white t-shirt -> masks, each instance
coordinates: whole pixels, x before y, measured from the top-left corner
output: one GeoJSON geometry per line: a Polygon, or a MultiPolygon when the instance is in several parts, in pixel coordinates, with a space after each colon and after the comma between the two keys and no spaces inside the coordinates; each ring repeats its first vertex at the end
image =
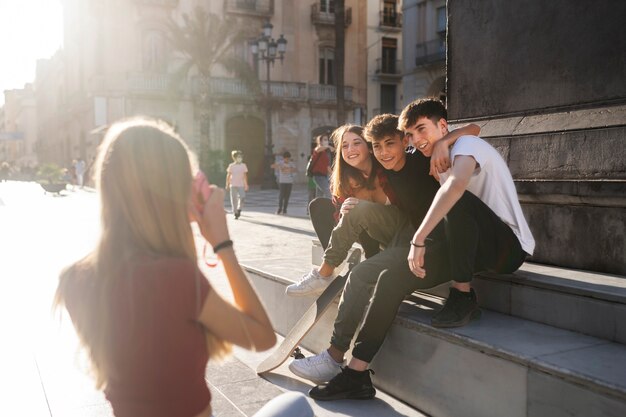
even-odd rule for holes
{"type": "MultiPolygon", "coordinates": [[[[510,226],[512,230],[519,240],[522,248],[527,253],[532,255],[535,246],[535,242],[524,216],[518,199],[516,189],[510,172],[506,163],[498,151],[488,143],[479,137],[467,135],[459,138],[450,151],[450,159],[454,165],[455,156],[472,156],[479,165],[474,172],[467,189],[475,195],[497,214],[503,222],[510,226]]],[[[451,171],[450,170],[440,175],[440,183],[443,184],[448,178],[451,171]]]]}
{"type": "Polygon", "coordinates": [[[292,161],[286,162],[282,161],[277,164],[278,176],[278,183],[293,183],[295,176],[295,165],[292,161]]]}
{"type": "Polygon", "coordinates": [[[244,177],[248,170],[246,163],[237,163],[233,162],[227,167],[227,172],[231,174],[230,185],[234,187],[245,187],[244,177]]]}

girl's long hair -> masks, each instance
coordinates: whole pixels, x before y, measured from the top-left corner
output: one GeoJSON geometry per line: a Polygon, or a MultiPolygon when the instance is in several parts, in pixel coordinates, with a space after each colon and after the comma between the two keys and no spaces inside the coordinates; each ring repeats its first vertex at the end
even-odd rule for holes
{"type": "MultiPolygon", "coordinates": [[[[191,191],[192,173],[197,169],[195,159],[183,141],[165,122],[139,117],[116,123],[108,131],[99,149],[95,165],[95,182],[99,192],[101,208],[101,235],[95,249],[84,258],[62,272],[55,297],[55,307],[66,305],[68,292],[80,281],[80,288],[89,288],[93,293],[93,304],[79,306],[72,318],[82,345],[87,349],[97,388],[103,388],[109,379],[116,374],[115,364],[111,362],[110,311],[112,307],[111,292],[118,282],[129,278],[128,274],[121,274],[121,266],[141,253],[153,256],[186,258],[193,261],[197,260],[196,249],[188,215],[188,202],[191,191]]],[[[209,351],[212,356],[221,356],[231,347],[225,342],[208,335],[209,351]]]]}
{"type": "Polygon", "coordinates": [[[330,179],[330,187],[333,195],[340,198],[346,198],[353,195],[353,185],[366,188],[371,190],[375,188],[375,173],[380,164],[372,154],[372,144],[364,139],[362,126],[350,124],[346,124],[335,129],[331,135],[331,139],[334,144],[336,154],[332,173],[330,179]],[[367,178],[364,177],[361,171],[347,163],[343,158],[341,151],[344,137],[346,133],[353,133],[359,136],[367,145],[372,163],[372,169],[367,178]]]}

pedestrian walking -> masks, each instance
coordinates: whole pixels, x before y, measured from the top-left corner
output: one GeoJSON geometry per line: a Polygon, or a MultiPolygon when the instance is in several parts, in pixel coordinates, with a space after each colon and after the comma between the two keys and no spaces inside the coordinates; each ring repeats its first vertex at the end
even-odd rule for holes
{"type": "Polygon", "coordinates": [[[226,184],[225,188],[230,190],[231,207],[236,220],[240,217],[244,202],[246,193],[249,189],[247,176],[248,170],[247,165],[243,161],[243,152],[239,150],[233,150],[231,154],[233,161],[227,168],[226,184]]]}
{"type": "Polygon", "coordinates": [[[291,152],[285,151],[282,155],[282,160],[272,165],[272,167],[278,171],[279,195],[278,209],[276,214],[287,214],[287,209],[296,173],[296,169],[295,165],[291,159],[291,152]]]}
{"type": "Polygon", "coordinates": [[[84,184],[84,176],[86,168],[85,161],[81,158],[79,158],[75,164],[74,167],[76,177],[77,181],[77,185],[81,188],[83,188],[84,184]]]}

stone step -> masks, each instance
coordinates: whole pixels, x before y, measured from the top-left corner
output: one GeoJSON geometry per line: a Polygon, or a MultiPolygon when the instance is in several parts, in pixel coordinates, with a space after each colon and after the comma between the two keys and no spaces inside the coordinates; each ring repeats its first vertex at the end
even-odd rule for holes
{"type": "MultiPolygon", "coordinates": [[[[463,328],[449,330],[435,329],[428,324],[433,309],[442,303],[442,299],[432,294],[416,293],[403,304],[382,348],[371,367],[377,372],[374,378],[377,387],[425,413],[434,416],[572,416],[626,416],[626,345],[487,310],[482,319],[463,328]]],[[[310,297],[294,298],[284,296],[284,287],[293,281],[293,277],[286,278],[258,265],[245,266],[269,312],[276,330],[284,335],[314,300],[310,297]]],[[[327,347],[336,311],[336,303],[303,341],[302,346],[317,353],[327,347]]]]}
{"type": "MultiPolygon", "coordinates": [[[[626,277],[536,264],[526,262],[515,274],[502,274],[482,273],[477,275],[473,281],[481,307],[498,312],[616,342],[626,344],[626,277]]],[[[313,240],[312,261],[314,265],[320,265],[323,252],[318,240],[313,240]]],[[[442,297],[447,297],[449,285],[446,284],[423,292],[442,297]]]]}

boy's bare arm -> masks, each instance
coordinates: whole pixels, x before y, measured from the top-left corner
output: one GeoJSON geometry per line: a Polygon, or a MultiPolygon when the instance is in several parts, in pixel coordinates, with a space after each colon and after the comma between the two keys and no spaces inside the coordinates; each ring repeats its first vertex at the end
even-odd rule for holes
{"type": "Polygon", "coordinates": [[[469,124],[448,133],[445,136],[435,143],[431,157],[430,164],[430,174],[439,180],[439,173],[442,173],[448,170],[451,166],[449,158],[449,149],[455,144],[459,137],[466,135],[478,136],[480,133],[480,126],[473,124],[469,124]]]}

